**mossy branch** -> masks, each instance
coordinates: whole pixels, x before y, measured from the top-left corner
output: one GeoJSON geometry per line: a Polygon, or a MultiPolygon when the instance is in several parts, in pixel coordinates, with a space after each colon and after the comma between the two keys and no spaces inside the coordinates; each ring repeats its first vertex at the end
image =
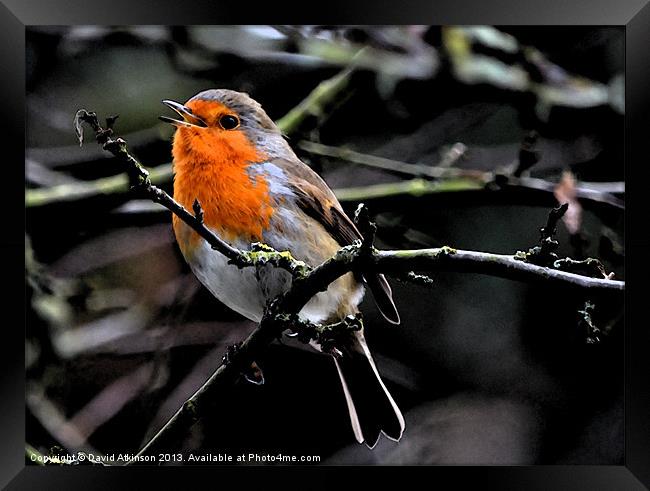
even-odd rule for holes
{"type": "MultiPolygon", "coordinates": [[[[210,402],[216,400],[220,388],[231,383],[248,370],[251,365],[270,344],[287,330],[298,332],[302,340],[315,339],[326,345],[331,342],[330,351],[335,354],[337,336],[361,327],[353,318],[328,326],[321,326],[300,322],[297,315],[311,298],[341,276],[351,271],[387,273],[409,278],[419,272],[452,271],[478,273],[531,282],[542,282],[593,291],[624,291],[624,282],[584,276],[523,261],[512,255],[503,255],[454,249],[449,247],[416,250],[380,251],[373,247],[374,224],[370,224],[367,209],[359,207],[354,217],[364,234],[364,240],[342,248],[332,257],[313,268],[293,258],[289,252],[277,251],[263,244],[253,244],[248,252],[231,247],[203,224],[201,204],[195,201],[192,214],[175,201],[165,192],[152,184],[148,173],[136,158],[129,153],[125,141],[114,137],[109,124],[105,130],[99,123],[96,114],[81,109],[77,115],[78,128],[84,122],[93,128],[98,143],[124,163],[134,192],[166,207],[198,233],[219,253],[223,254],[239,267],[262,266],[269,264],[289,271],[293,277],[292,287],[269,304],[258,327],[234,350],[230,351],[227,358],[197,392],[193,394],[137,455],[143,455],[173,449],[189,427],[199,418],[209,413],[210,402]]],[[[129,462],[138,463],[138,458],[129,462]]]]}
{"type": "Polygon", "coordinates": [[[48,458],[42,454],[32,446],[26,443],[25,448],[25,456],[27,460],[37,465],[44,466],[48,458]]]}

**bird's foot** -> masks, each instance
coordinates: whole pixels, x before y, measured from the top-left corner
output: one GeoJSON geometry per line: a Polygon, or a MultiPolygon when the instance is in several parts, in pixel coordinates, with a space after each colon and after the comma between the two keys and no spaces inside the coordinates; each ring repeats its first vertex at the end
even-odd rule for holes
{"type": "MultiPolygon", "coordinates": [[[[263,385],[265,380],[262,370],[256,362],[252,362],[250,366],[242,370],[241,374],[247,382],[257,385],[263,385]]],[[[242,343],[241,342],[228,346],[222,360],[223,364],[226,365],[233,363],[233,359],[238,351],[240,350],[242,343]]]]}

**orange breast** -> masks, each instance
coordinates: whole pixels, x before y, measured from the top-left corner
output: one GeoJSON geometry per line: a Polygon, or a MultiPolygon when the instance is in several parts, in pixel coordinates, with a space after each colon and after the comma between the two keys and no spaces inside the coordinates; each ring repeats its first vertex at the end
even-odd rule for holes
{"type": "MultiPolygon", "coordinates": [[[[264,161],[267,157],[251,145],[243,132],[237,131],[225,133],[211,132],[179,127],[175,136],[173,150],[175,172],[174,189],[174,199],[190,211],[195,199],[199,200],[204,212],[204,223],[224,239],[231,242],[239,239],[249,242],[262,241],[262,232],[268,228],[273,211],[270,198],[268,182],[262,175],[249,176],[248,167],[264,161]]],[[[187,257],[199,243],[200,236],[174,215],[173,226],[181,249],[187,257]]]]}

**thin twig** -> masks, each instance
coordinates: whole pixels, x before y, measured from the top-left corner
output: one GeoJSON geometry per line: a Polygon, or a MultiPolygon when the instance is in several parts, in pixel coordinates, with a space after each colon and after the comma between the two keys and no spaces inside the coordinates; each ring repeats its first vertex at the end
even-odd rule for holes
{"type": "MultiPolygon", "coordinates": [[[[488,186],[498,189],[517,188],[540,191],[552,194],[558,184],[543,179],[523,176],[496,176],[493,172],[471,169],[463,169],[439,164],[435,165],[414,164],[358,152],[345,148],[302,140],[298,143],[298,147],[311,154],[338,159],[395,173],[416,177],[412,180],[369,186],[335,190],[339,199],[353,201],[406,194],[421,195],[441,192],[483,189],[488,186]],[[441,180],[429,183],[428,179],[441,180]]],[[[611,193],[621,194],[625,192],[625,184],[620,182],[602,183],[576,182],[576,198],[604,203],[619,208],[624,208],[624,201],[611,193]]]]}
{"type": "Polygon", "coordinates": [[[609,280],[613,279],[615,273],[607,273],[602,262],[595,258],[587,258],[583,260],[575,260],[571,258],[560,258],[556,253],[559,247],[559,243],[555,238],[558,223],[563,217],[569,208],[569,203],[565,203],[549,211],[546,225],[540,228],[540,234],[539,245],[532,248],[525,252],[519,250],[515,255],[515,259],[540,266],[553,268],[555,270],[579,273],[597,278],[602,278],[609,280]]]}
{"type": "Polygon", "coordinates": [[[336,99],[349,85],[352,74],[356,71],[358,61],[366,50],[362,47],[352,58],[348,67],[347,67],[332,77],[320,83],[312,90],[308,96],[275,123],[284,134],[292,133],[310,116],[321,117],[325,112],[325,107],[336,99]]]}
{"type": "Polygon", "coordinates": [[[406,270],[413,270],[423,272],[447,271],[483,274],[532,283],[538,283],[543,282],[547,285],[573,287],[595,291],[624,291],[626,282],[600,278],[594,278],[517,260],[515,256],[444,248],[439,248],[408,251],[375,251],[376,271],[389,274],[406,270]]]}
{"type": "Polygon", "coordinates": [[[447,178],[467,177],[486,184],[489,180],[489,173],[482,171],[466,170],[450,167],[449,158],[442,160],[446,163],[442,166],[436,165],[414,164],[358,152],[342,147],[332,146],[306,140],[302,140],[296,145],[301,149],[311,154],[334,158],[391,172],[410,176],[434,178],[436,179],[447,178]]]}
{"type": "Polygon", "coordinates": [[[354,68],[350,67],[343,70],[333,77],[320,83],[307,97],[275,123],[284,134],[289,134],[293,132],[310,116],[320,117],[324,112],[325,106],[336,98],[348,85],[354,68]]]}
{"type": "MultiPolygon", "coordinates": [[[[78,180],[52,186],[27,190],[25,196],[25,206],[31,208],[43,206],[55,203],[71,202],[102,195],[113,195],[119,193],[125,193],[129,191],[129,180],[127,175],[119,174],[114,176],[96,179],[91,181],[82,181],[78,180]]],[[[163,164],[150,170],[149,178],[152,184],[163,184],[171,181],[173,174],[171,164],[163,164]]]]}

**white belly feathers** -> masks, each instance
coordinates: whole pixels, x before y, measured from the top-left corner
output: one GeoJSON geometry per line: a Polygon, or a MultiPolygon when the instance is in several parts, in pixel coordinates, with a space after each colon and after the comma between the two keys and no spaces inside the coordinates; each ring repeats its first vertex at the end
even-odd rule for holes
{"type": "MultiPolygon", "coordinates": [[[[204,286],[219,300],[227,306],[250,320],[257,322],[261,320],[266,303],[290,288],[291,278],[289,273],[272,266],[266,266],[257,270],[251,267],[241,269],[236,266],[228,264],[228,259],[217,251],[214,250],[202,239],[189,262],[191,269],[204,286]],[[260,281],[256,278],[259,272],[260,281]]],[[[344,283],[345,277],[332,283],[325,292],[319,293],[308,302],[300,313],[301,317],[312,322],[322,322],[339,310],[342,303],[354,308],[362,300],[364,289],[360,283],[351,298],[345,299],[346,292],[344,283]]],[[[249,245],[237,244],[236,247],[247,248],[249,245]]]]}

